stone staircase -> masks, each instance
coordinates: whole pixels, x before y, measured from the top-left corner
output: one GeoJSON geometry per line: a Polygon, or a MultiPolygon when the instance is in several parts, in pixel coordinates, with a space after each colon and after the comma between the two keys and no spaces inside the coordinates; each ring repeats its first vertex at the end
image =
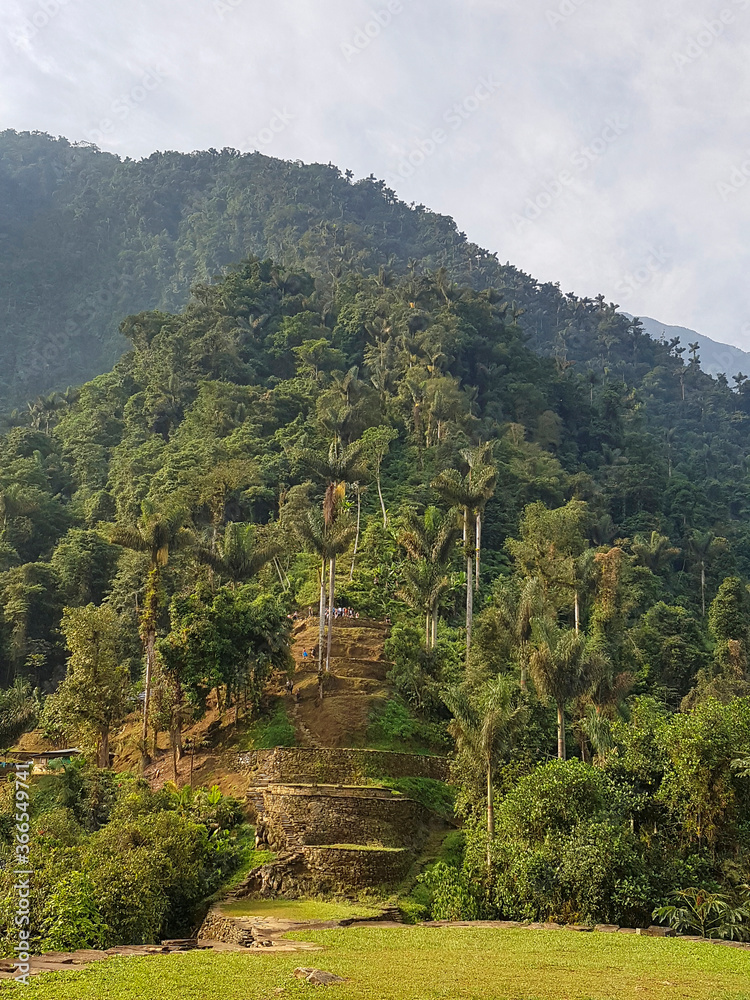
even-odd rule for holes
{"type": "Polygon", "coordinates": [[[386,678],[391,665],[383,652],[389,626],[369,619],[334,618],[330,672],[325,675],[323,700],[319,698],[318,665],[313,653],[319,642],[318,619],[312,617],[295,625],[293,636],[295,698],[288,696],[287,711],[295,727],[298,746],[238,754],[234,768],[248,777],[248,794],[257,812],[257,846],[271,848],[277,859],[252,873],[237,895],[307,895],[322,892],[354,893],[400,882],[426,839],[432,819],[428,811],[416,802],[377,783],[385,777],[426,777],[447,781],[449,768],[446,758],[351,749],[352,741],[361,740],[367,729],[373,708],[393,695],[386,678]]]}

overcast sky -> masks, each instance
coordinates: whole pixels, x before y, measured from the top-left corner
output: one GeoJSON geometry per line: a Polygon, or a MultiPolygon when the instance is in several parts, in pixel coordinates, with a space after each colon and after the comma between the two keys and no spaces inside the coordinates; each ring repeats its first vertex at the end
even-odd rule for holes
{"type": "Polygon", "coordinates": [[[156,149],[255,148],[283,158],[328,162],[386,179],[402,198],[453,216],[471,239],[538,278],[560,282],[563,290],[591,296],[601,292],[629,312],[650,315],[750,350],[750,0],[333,0],[3,0],[0,9],[0,129],[37,130],[93,142],[122,156],[141,157],[156,149]]]}

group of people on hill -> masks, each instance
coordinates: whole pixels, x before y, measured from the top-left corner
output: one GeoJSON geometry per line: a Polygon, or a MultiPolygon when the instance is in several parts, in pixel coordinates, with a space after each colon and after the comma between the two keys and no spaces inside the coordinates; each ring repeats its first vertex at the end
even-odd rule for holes
{"type": "Polygon", "coordinates": [[[355,612],[351,608],[345,607],[336,607],[332,609],[326,608],[325,617],[326,621],[327,621],[332,610],[334,619],[341,618],[359,619],[359,612],[355,612]]]}

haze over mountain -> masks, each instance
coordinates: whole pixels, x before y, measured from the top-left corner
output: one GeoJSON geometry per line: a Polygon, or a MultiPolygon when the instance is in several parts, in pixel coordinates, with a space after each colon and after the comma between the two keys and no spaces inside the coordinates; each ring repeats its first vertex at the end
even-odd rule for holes
{"type": "MultiPolygon", "coordinates": [[[[158,152],[141,161],[125,160],[87,144],[74,144],[39,133],[0,133],[0,198],[6,209],[0,220],[0,301],[6,304],[0,320],[0,411],[24,404],[34,396],[81,383],[107,370],[129,346],[117,329],[125,316],[147,309],[179,310],[187,301],[191,284],[211,278],[251,254],[310,272],[321,285],[333,289],[349,270],[371,275],[384,266],[395,274],[445,269],[450,278],[478,289],[494,287],[516,313],[533,349],[587,365],[595,362],[596,352],[583,333],[587,300],[535,279],[471,242],[451,218],[402,203],[385,183],[372,177],[357,181],[333,165],[308,165],[229,150],[187,154],[158,152]]],[[[704,355],[705,371],[735,369],[722,361],[709,369],[709,354],[704,355]]]]}
{"type": "Polygon", "coordinates": [[[699,342],[700,365],[703,371],[714,376],[724,373],[728,378],[739,373],[750,374],[750,353],[731,345],[716,342],[710,338],[695,331],[679,326],[669,325],[648,317],[639,317],[646,332],[656,340],[663,339],[668,341],[675,337],[680,337],[681,346],[687,348],[690,343],[699,342]]]}

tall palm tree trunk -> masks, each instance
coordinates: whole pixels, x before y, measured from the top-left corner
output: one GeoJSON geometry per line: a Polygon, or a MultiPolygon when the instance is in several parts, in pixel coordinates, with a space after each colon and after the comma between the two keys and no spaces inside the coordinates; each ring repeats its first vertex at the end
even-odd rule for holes
{"type": "Polygon", "coordinates": [[[152,685],[155,663],[155,645],[159,595],[159,572],[157,566],[153,565],[149,570],[144,613],[143,628],[146,659],[146,670],[144,688],[144,702],[142,728],[142,766],[145,767],[150,761],[148,750],[148,736],[149,718],[151,703],[152,685]]]}
{"type": "Polygon", "coordinates": [[[425,639],[426,649],[428,652],[431,648],[432,617],[431,611],[427,610],[425,618],[425,639]]]}
{"type": "Polygon", "coordinates": [[[487,846],[486,857],[488,871],[491,867],[492,855],[492,843],[494,839],[495,828],[494,809],[494,795],[492,769],[491,764],[488,763],[487,768],[487,846]]]}
{"type": "Polygon", "coordinates": [[[701,586],[702,608],[702,617],[705,618],[706,612],[705,591],[706,587],[705,562],[701,562],[701,586]]]}
{"type": "Polygon", "coordinates": [[[557,703],[558,729],[558,760],[566,760],[566,737],[565,714],[564,703],[557,703]]]}
{"type": "Polygon", "coordinates": [[[438,602],[436,601],[433,606],[432,610],[431,637],[431,648],[435,649],[437,641],[438,617],[438,602]]]}
{"type": "Polygon", "coordinates": [[[387,518],[387,513],[384,501],[381,485],[381,480],[380,475],[378,470],[377,481],[377,487],[382,511],[383,521],[383,526],[386,530],[388,525],[387,518]]]}
{"type": "Polygon", "coordinates": [[[152,681],[154,661],[155,661],[155,631],[149,627],[146,637],[146,669],[144,691],[144,704],[142,726],[142,735],[143,753],[145,756],[145,762],[148,763],[149,757],[147,747],[152,681]]]}
{"type": "Polygon", "coordinates": [[[467,658],[470,651],[471,645],[473,625],[473,564],[472,556],[469,555],[467,561],[467,595],[466,618],[466,640],[467,658]]]}
{"type": "Polygon", "coordinates": [[[320,581],[319,614],[319,630],[318,653],[318,674],[321,678],[323,671],[323,656],[326,603],[326,581],[325,576],[326,562],[326,558],[323,556],[320,581]]]}
{"type": "Polygon", "coordinates": [[[473,617],[473,586],[474,582],[473,571],[473,557],[474,545],[469,546],[469,510],[466,506],[464,510],[463,533],[464,550],[466,554],[467,564],[466,574],[467,578],[466,609],[466,642],[467,660],[470,649],[472,633],[473,617]]]}
{"type": "Polygon", "coordinates": [[[475,530],[476,534],[475,539],[475,588],[478,593],[480,587],[480,567],[481,547],[482,525],[482,515],[479,510],[476,514],[475,530]]]}
{"type": "Polygon", "coordinates": [[[330,672],[330,663],[332,642],[334,601],[335,599],[335,578],[336,556],[332,555],[329,561],[330,574],[329,575],[329,612],[327,636],[326,662],[325,667],[326,672],[330,672]]]}
{"type": "Polygon", "coordinates": [[[575,632],[579,634],[580,628],[580,599],[578,590],[576,588],[574,595],[574,608],[575,628],[575,632]]]}
{"type": "Polygon", "coordinates": [[[357,507],[357,519],[355,539],[351,565],[350,569],[349,580],[352,581],[360,537],[361,521],[361,490],[357,489],[357,498],[358,502],[357,507]]]}

